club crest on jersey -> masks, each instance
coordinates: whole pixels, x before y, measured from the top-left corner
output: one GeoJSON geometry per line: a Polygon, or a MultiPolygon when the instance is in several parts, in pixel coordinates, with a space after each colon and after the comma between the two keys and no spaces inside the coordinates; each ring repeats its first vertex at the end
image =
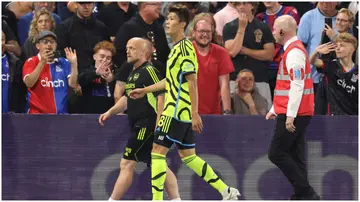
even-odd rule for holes
{"type": "Polygon", "coordinates": [[[261,29],[257,29],[254,31],[255,39],[256,43],[261,43],[261,42],[263,35],[263,31],[262,33],[261,29]]]}
{"type": "Polygon", "coordinates": [[[351,80],[352,82],[356,83],[358,79],[358,75],[353,74],[351,80]]]}
{"type": "Polygon", "coordinates": [[[138,79],[139,75],[139,73],[136,73],[133,78],[133,81],[136,81],[138,79]]]}
{"type": "Polygon", "coordinates": [[[60,66],[56,65],[55,68],[56,68],[56,72],[62,72],[62,70],[60,66]]]}

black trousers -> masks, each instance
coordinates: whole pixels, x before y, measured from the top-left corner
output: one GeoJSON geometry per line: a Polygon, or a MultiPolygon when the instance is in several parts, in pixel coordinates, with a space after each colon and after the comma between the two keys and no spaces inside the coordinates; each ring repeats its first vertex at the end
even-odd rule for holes
{"type": "Polygon", "coordinates": [[[286,119],[286,115],[282,114],[277,116],[276,123],[275,133],[271,142],[270,148],[268,154],[269,160],[277,166],[284,174],[292,185],[293,186],[295,195],[303,197],[304,196],[308,196],[314,193],[313,189],[308,182],[304,151],[305,147],[305,137],[306,129],[310,122],[312,116],[299,116],[295,118],[294,124],[296,128],[294,134],[288,131],[285,126],[286,119]]]}

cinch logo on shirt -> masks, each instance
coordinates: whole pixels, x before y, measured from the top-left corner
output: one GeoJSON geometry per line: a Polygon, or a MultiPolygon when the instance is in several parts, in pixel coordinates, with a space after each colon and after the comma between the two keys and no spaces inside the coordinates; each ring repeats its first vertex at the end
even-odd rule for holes
{"type": "Polygon", "coordinates": [[[9,81],[10,75],[8,74],[2,74],[2,81],[9,81]]]}
{"type": "Polygon", "coordinates": [[[338,79],[337,82],[337,84],[341,86],[343,88],[349,93],[351,94],[357,89],[352,85],[347,85],[345,79],[338,79]]]}
{"type": "Polygon", "coordinates": [[[51,87],[56,88],[61,87],[65,87],[65,83],[64,81],[60,79],[53,81],[50,80],[49,82],[48,77],[45,77],[45,79],[41,80],[41,85],[44,87],[51,87]]]}

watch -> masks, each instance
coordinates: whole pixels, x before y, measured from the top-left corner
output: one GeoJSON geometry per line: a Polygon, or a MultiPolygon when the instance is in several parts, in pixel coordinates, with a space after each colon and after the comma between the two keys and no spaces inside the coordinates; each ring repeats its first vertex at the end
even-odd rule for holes
{"type": "Polygon", "coordinates": [[[231,115],[232,113],[233,112],[229,109],[227,109],[223,111],[223,115],[231,115]]]}

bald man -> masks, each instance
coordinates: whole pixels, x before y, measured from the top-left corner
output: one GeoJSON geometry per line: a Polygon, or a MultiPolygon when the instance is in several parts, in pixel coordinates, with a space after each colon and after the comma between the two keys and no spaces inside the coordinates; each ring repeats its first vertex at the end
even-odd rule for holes
{"type": "Polygon", "coordinates": [[[283,45],[284,51],[283,57],[279,65],[272,109],[266,114],[266,119],[276,119],[276,124],[275,133],[272,139],[268,155],[269,159],[282,171],[292,185],[294,190],[294,194],[290,199],[319,200],[320,198],[308,181],[304,153],[306,129],[314,112],[314,96],[313,83],[311,75],[311,69],[308,56],[305,48],[302,43],[296,36],[297,25],[295,19],[289,15],[284,15],[276,19],[273,29],[273,34],[277,43],[283,45]]]}
{"type": "MultiPolygon", "coordinates": [[[[123,112],[127,109],[129,123],[131,130],[131,135],[127,143],[123,157],[120,162],[120,172],[111,196],[109,200],[121,200],[132,183],[135,167],[138,162],[142,162],[147,163],[149,167],[151,163],[151,153],[156,123],[161,112],[157,113],[157,109],[163,109],[164,100],[164,96],[163,92],[157,93],[149,93],[145,97],[136,100],[129,98],[128,93],[135,88],[141,88],[145,86],[149,86],[159,82],[162,78],[156,68],[153,67],[148,61],[150,46],[147,40],[140,38],[133,38],[128,41],[126,48],[127,50],[127,62],[133,64],[133,69],[128,78],[125,87],[126,94],[110,109],[99,117],[99,123],[104,127],[104,122],[112,116],[123,112]]],[[[177,180],[173,172],[167,167],[167,176],[165,184],[165,188],[170,200],[179,200],[180,198],[178,190],[177,180]]]]}

